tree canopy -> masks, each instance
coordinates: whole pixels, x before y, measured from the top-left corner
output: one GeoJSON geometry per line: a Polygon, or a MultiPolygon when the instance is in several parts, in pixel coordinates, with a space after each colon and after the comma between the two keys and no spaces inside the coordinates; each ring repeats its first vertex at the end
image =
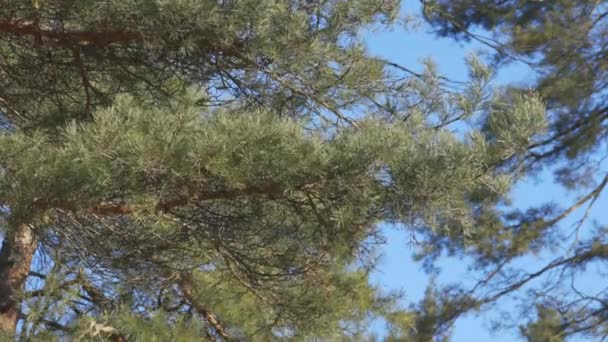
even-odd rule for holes
{"type": "MultiPolygon", "coordinates": [[[[538,63],[548,75],[539,82],[539,91],[495,90],[489,85],[493,69],[474,57],[468,58],[469,80],[456,86],[437,74],[431,62],[422,74],[371,55],[360,35],[364,28],[396,25],[399,0],[35,0],[30,2],[7,0],[0,9],[0,196],[3,242],[0,252],[0,331],[8,338],[27,340],[111,340],[115,341],[220,340],[370,340],[369,322],[380,319],[387,322],[387,340],[413,341],[448,340],[450,324],[461,313],[499,298],[501,292],[485,297],[430,288],[422,302],[408,309],[399,304],[399,293],[388,293],[368,282],[377,250],[385,238],[378,225],[390,222],[428,237],[421,254],[431,257],[446,249],[455,253],[472,253],[483,267],[499,266],[544,241],[547,232],[559,220],[548,207],[505,217],[515,225],[508,225],[500,209],[513,182],[530,170],[565,156],[581,162],[601,143],[605,115],[600,104],[602,72],[586,73],[584,86],[576,86],[578,71],[563,79],[554,68],[573,69],[587,67],[589,56],[574,48],[564,58],[544,57],[538,63]],[[463,135],[451,131],[453,123],[474,117],[472,128],[463,135]]],[[[505,2],[505,13],[485,10],[486,1],[428,3],[428,18],[449,34],[467,33],[470,4],[486,27],[503,27],[510,56],[523,55],[518,46],[531,44],[543,57],[559,53],[582,35],[547,45],[536,30],[543,15],[589,15],[593,24],[598,12],[561,0],[521,16],[516,1],[505,2]],[[465,19],[449,20],[437,13],[462,14],[465,19]]],[[[521,329],[524,336],[546,336],[546,328],[563,335],[557,324],[564,314],[547,305],[539,308],[539,320],[521,329]]],[[[608,249],[596,239],[570,259],[560,259],[553,267],[581,265],[593,258],[602,258],[608,249]]],[[[564,180],[578,180],[572,162],[559,173],[564,180]]],[[[594,202],[606,181],[581,202],[594,202]]],[[[598,68],[606,66],[590,37],[598,68]]],[[[602,37],[597,26],[589,28],[588,35],[602,37]]]]}

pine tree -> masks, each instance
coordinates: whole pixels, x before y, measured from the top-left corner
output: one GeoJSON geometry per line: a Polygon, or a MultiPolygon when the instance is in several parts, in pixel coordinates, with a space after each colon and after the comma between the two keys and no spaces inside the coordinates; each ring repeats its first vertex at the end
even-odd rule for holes
{"type": "MultiPolygon", "coordinates": [[[[424,16],[436,28],[439,35],[480,42],[494,49],[496,65],[512,63],[524,64],[534,72],[536,77],[532,86],[547,103],[549,120],[547,135],[531,143],[520,167],[523,172],[534,175],[541,170],[553,171],[557,182],[578,195],[580,199],[565,208],[558,208],[550,204],[554,199],[547,196],[547,204],[527,211],[506,212],[490,211],[484,213],[485,226],[474,235],[474,246],[467,254],[474,257],[481,271],[489,275],[476,289],[487,291],[479,295],[478,303],[490,303],[526,288],[531,297],[524,296],[524,310],[529,311],[541,300],[543,307],[539,323],[528,328],[529,335],[532,341],[562,340],[569,336],[586,333],[593,338],[605,338],[607,306],[604,291],[579,289],[578,284],[593,276],[604,280],[604,275],[589,271],[604,265],[608,250],[605,222],[588,223],[589,212],[595,207],[608,182],[604,161],[608,126],[608,100],[606,96],[608,39],[608,1],[582,0],[578,1],[560,0],[552,1],[434,0],[424,2],[424,16]],[[514,261],[523,256],[558,250],[555,259],[536,270],[523,270],[519,267],[513,267],[514,261]],[[552,328],[543,323],[558,313],[564,322],[552,328]],[[565,227],[559,225],[568,217],[577,218],[577,224],[565,227]],[[542,281],[542,286],[535,286],[534,281],[542,281]]],[[[452,238],[440,240],[451,250],[462,251],[462,244],[452,238]]],[[[508,90],[514,94],[530,91],[513,86],[508,90]]]]}
{"type": "Polygon", "coordinates": [[[470,87],[446,90],[431,65],[423,75],[402,74],[405,69],[370,56],[358,34],[364,26],[393,23],[399,3],[391,1],[176,0],[117,0],[95,1],[44,0],[31,2],[6,1],[0,10],[0,110],[2,114],[0,200],[3,206],[3,243],[0,255],[0,332],[24,340],[58,339],[132,341],[365,339],[369,319],[385,318],[396,337],[413,334],[411,327],[424,320],[428,311],[399,307],[396,294],[386,293],[368,283],[375,247],[383,240],[377,225],[394,221],[419,230],[465,232],[475,225],[477,209],[494,206],[510,187],[509,165],[518,162],[531,138],[544,128],[544,103],[536,96],[490,95],[488,69],[472,58],[470,87]],[[449,132],[448,123],[476,114],[485,122],[463,138],[449,132]]]}

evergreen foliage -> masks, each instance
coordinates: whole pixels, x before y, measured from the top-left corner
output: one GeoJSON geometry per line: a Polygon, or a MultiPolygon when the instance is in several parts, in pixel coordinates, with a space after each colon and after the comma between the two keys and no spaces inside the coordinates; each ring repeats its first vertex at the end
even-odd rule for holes
{"type": "Polygon", "coordinates": [[[382,242],[379,225],[390,221],[437,237],[478,235],[478,222],[499,203],[516,177],[513,168],[525,158],[527,145],[545,128],[544,104],[537,95],[517,96],[493,92],[488,83],[491,71],[474,58],[469,59],[471,79],[460,89],[446,89],[430,62],[424,75],[410,75],[400,66],[370,56],[357,33],[366,26],[393,23],[399,3],[385,0],[238,0],[109,0],[99,1],[39,0],[31,2],[6,1],[0,9],[0,109],[3,121],[0,149],[0,202],[4,208],[3,243],[0,255],[0,332],[22,340],[186,341],[191,340],[368,340],[368,322],[384,318],[393,339],[427,341],[437,334],[447,340],[448,327],[442,324],[470,302],[453,303],[431,288],[421,306],[407,309],[397,304],[398,294],[385,293],[368,282],[376,246],[382,242]],[[450,132],[449,124],[474,115],[482,122],[463,137],[450,132]]]}

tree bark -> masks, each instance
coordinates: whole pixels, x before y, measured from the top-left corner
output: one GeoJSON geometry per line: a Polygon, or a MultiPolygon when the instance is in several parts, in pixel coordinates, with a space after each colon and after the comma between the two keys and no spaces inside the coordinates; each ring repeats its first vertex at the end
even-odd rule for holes
{"type": "Polygon", "coordinates": [[[209,324],[215,332],[223,341],[227,341],[229,337],[227,333],[221,323],[217,319],[213,313],[211,312],[201,303],[194,297],[193,282],[193,278],[191,273],[187,272],[181,272],[178,279],[178,285],[184,296],[191,304],[195,311],[205,319],[209,324]]]}
{"type": "Polygon", "coordinates": [[[24,224],[19,224],[5,236],[0,251],[0,331],[5,332],[14,333],[21,313],[21,302],[18,296],[23,290],[24,285],[29,272],[33,257],[37,247],[37,238],[30,225],[24,224]]]}

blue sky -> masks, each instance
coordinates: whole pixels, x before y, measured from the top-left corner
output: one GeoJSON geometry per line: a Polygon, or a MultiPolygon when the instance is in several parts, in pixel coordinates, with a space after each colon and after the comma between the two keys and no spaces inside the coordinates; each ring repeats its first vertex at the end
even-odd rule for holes
{"type": "MultiPolygon", "coordinates": [[[[424,23],[416,30],[406,30],[398,27],[390,31],[379,30],[365,33],[364,37],[371,52],[415,70],[422,70],[422,58],[431,57],[439,67],[440,72],[452,79],[459,80],[466,79],[465,57],[471,53],[485,50],[480,44],[459,42],[445,38],[437,38],[424,23]]],[[[413,262],[411,257],[414,250],[410,248],[408,232],[384,227],[388,238],[379,267],[373,276],[372,281],[387,289],[404,290],[406,302],[415,302],[421,299],[430,278],[422,271],[420,265],[413,262]]],[[[571,204],[578,194],[569,192],[553,183],[553,177],[550,171],[545,171],[533,179],[525,179],[514,188],[511,195],[514,205],[519,208],[525,208],[549,201],[553,201],[564,206],[571,204]]],[[[489,317],[496,318],[496,311],[484,312],[479,316],[468,315],[458,321],[454,331],[453,342],[488,341],[500,342],[523,341],[515,329],[491,333],[489,327],[489,317]]],[[[526,66],[513,64],[499,71],[494,80],[494,85],[513,83],[529,83],[534,75],[526,66]]],[[[466,272],[466,264],[459,260],[442,260],[439,266],[442,270],[439,281],[472,281],[471,274],[466,272]]],[[[605,223],[608,219],[608,213],[596,209],[608,206],[608,197],[605,193],[596,203],[588,222],[595,220],[605,223]]],[[[420,16],[420,5],[418,0],[404,0],[402,15],[411,14],[420,16]]],[[[540,257],[529,257],[525,262],[530,267],[538,266],[547,260],[540,257]]],[[[566,229],[583,214],[580,210],[562,224],[566,229]]],[[[500,304],[502,309],[514,304],[505,301],[500,304]]]]}

